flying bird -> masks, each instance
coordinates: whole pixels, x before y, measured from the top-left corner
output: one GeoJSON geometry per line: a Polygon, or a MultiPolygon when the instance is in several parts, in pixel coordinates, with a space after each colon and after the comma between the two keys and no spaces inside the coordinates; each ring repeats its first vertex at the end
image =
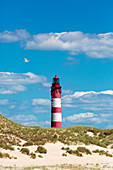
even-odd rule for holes
{"type": "Polygon", "coordinates": [[[23,62],[29,62],[29,59],[28,61],[25,57],[24,59],[25,61],[23,62]]]}

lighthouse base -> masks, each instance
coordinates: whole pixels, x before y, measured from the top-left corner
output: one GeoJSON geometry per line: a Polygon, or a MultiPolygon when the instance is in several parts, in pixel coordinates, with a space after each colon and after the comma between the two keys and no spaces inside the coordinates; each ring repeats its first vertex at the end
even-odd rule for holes
{"type": "Polygon", "coordinates": [[[51,127],[62,128],[62,122],[51,122],[51,127]]]}

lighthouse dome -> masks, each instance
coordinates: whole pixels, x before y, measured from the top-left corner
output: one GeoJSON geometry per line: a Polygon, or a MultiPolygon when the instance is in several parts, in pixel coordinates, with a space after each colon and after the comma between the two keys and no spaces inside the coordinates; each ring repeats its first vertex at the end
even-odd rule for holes
{"type": "Polygon", "coordinates": [[[59,79],[56,74],[55,77],[53,79],[53,83],[59,83],[59,79]]]}

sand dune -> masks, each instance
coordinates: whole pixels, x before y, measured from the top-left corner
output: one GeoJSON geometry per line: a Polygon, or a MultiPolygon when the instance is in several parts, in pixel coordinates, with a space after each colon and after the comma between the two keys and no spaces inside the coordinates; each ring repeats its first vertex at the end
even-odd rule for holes
{"type": "MultiPolygon", "coordinates": [[[[48,143],[43,146],[47,149],[47,153],[45,154],[40,154],[44,157],[42,158],[40,158],[38,157],[39,153],[36,153],[36,159],[34,159],[30,158],[30,156],[23,154],[18,150],[18,146],[14,146],[15,150],[13,151],[7,150],[0,148],[0,151],[3,153],[8,153],[12,156],[17,157],[17,159],[11,158],[13,159],[5,158],[1,158],[0,161],[0,165],[5,167],[6,166],[14,166],[18,167],[33,166],[49,165],[64,164],[74,164],[78,165],[80,164],[82,165],[91,164],[95,166],[97,163],[101,165],[100,166],[105,164],[111,166],[109,167],[113,167],[113,157],[100,156],[98,153],[94,153],[91,155],[89,155],[83,154],[83,157],[80,157],[73,155],[67,153],[67,156],[62,156],[62,153],[65,153],[65,151],[60,149],[63,147],[69,147],[69,148],[74,150],[77,149],[78,146],[82,146],[87,148],[91,151],[95,150],[96,149],[102,150],[109,151],[109,153],[113,154],[113,149],[108,148],[108,149],[94,145],[70,145],[70,146],[62,144],[63,143],[58,142],[54,144],[52,143],[48,143]]],[[[29,152],[35,152],[37,148],[37,146],[30,146],[26,147],[31,151],[29,152]]],[[[19,148],[21,148],[20,146],[19,148]]]]}

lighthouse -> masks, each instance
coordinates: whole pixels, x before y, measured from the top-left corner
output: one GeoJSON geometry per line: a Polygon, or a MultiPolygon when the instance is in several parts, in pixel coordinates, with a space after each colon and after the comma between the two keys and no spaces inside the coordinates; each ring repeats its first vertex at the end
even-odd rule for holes
{"type": "Polygon", "coordinates": [[[59,79],[56,74],[54,78],[53,77],[53,82],[51,88],[51,127],[55,127],[60,128],[62,127],[62,123],[61,108],[61,88],[60,84],[59,79]]]}

